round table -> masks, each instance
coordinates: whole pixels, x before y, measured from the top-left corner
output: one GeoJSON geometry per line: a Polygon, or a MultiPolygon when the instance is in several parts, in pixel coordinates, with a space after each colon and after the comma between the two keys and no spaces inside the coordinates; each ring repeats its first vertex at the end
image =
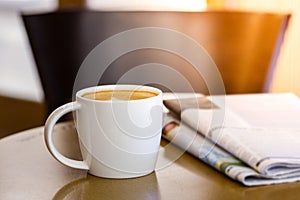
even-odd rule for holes
{"type": "MultiPolygon", "coordinates": [[[[61,164],[54,159],[47,150],[44,142],[43,127],[38,127],[9,136],[0,140],[0,199],[10,200],[11,199],[28,199],[32,200],[55,199],[141,199],[212,199],[257,199],[294,199],[300,197],[300,183],[294,183],[257,187],[245,187],[213,169],[190,155],[182,152],[174,146],[167,144],[162,145],[159,157],[160,163],[164,163],[156,171],[149,175],[143,177],[131,179],[106,179],[93,176],[84,171],[69,168],[61,164]]],[[[72,122],[65,122],[59,124],[55,127],[54,140],[56,147],[65,155],[74,159],[81,159],[76,130],[72,122]]]]}

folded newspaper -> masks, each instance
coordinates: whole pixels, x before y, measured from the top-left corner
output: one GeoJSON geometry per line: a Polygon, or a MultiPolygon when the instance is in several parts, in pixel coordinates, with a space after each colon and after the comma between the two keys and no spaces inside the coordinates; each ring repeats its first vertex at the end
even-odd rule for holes
{"type": "Polygon", "coordinates": [[[163,131],[163,137],[183,149],[220,171],[224,173],[231,178],[238,181],[247,186],[264,185],[300,181],[300,100],[296,96],[289,94],[270,95],[262,94],[260,95],[242,95],[222,97],[220,96],[213,99],[208,97],[201,97],[189,99],[174,99],[164,101],[165,106],[175,115],[167,115],[163,131]],[[231,98],[231,104],[227,101],[231,98]],[[222,98],[225,99],[222,105],[222,98]],[[182,121],[177,120],[176,117],[182,121]]]}

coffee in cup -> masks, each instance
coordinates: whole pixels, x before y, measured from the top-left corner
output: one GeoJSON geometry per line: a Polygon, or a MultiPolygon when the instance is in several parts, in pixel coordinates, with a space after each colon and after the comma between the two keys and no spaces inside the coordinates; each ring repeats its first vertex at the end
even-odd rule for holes
{"type": "Polygon", "coordinates": [[[45,135],[45,141],[48,149],[55,159],[67,166],[74,168],[88,170],[88,172],[96,176],[108,178],[127,178],[143,176],[154,171],[160,146],[163,113],[162,104],[162,91],[154,87],[133,85],[103,85],[80,90],[76,94],[76,101],[68,103],[56,109],[48,118],[46,122],[44,131],[45,135]],[[52,139],[53,129],[57,120],[65,114],[75,110],[75,123],[78,135],[83,161],[73,160],[64,156],[56,149],[52,139]]]}
{"type": "Polygon", "coordinates": [[[119,100],[138,100],[148,98],[150,98],[158,95],[158,93],[156,92],[144,90],[102,90],[104,91],[99,91],[86,93],[81,96],[92,100],[114,100],[112,99],[119,100]]]}

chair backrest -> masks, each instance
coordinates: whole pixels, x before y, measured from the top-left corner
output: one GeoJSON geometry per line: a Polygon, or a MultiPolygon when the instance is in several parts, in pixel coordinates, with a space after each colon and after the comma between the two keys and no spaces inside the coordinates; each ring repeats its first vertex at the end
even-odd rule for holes
{"type": "MultiPolygon", "coordinates": [[[[66,102],[71,100],[74,81],[78,70],[84,59],[93,48],[109,37],[118,33],[135,28],[148,27],[160,27],[178,31],[188,36],[204,47],[216,63],[224,81],[226,93],[253,93],[266,91],[272,74],[290,15],[286,14],[222,11],[192,12],[106,12],[82,10],[80,11],[58,11],[44,14],[22,15],[41,79],[49,112],[66,102]]],[[[116,83],[124,74],[134,67],[146,63],[160,63],[174,68],[184,75],[189,81],[196,92],[209,93],[202,76],[197,74],[187,61],[169,52],[159,51],[151,49],[145,49],[141,51],[134,51],[122,56],[112,63],[98,84],[116,83]]],[[[167,73],[163,74],[150,73],[143,76],[158,76],[175,84],[178,92],[185,92],[182,84],[167,73]]],[[[142,77],[136,77],[137,81],[131,80],[130,83],[137,83],[142,77]]]]}

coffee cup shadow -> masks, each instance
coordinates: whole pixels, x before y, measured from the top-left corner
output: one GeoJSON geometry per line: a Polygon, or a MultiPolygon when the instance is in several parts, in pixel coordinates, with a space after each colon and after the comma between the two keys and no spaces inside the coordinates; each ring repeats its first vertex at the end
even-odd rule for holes
{"type": "Polygon", "coordinates": [[[124,199],[161,199],[157,180],[156,173],[154,172],[150,174],[142,177],[137,178],[125,179],[108,179],[96,177],[88,174],[86,177],[69,183],[63,187],[57,192],[53,198],[53,200],[74,199],[87,199],[91,200],[96,199],[120,199],[121,196],[123,200],[124,199]]]}

